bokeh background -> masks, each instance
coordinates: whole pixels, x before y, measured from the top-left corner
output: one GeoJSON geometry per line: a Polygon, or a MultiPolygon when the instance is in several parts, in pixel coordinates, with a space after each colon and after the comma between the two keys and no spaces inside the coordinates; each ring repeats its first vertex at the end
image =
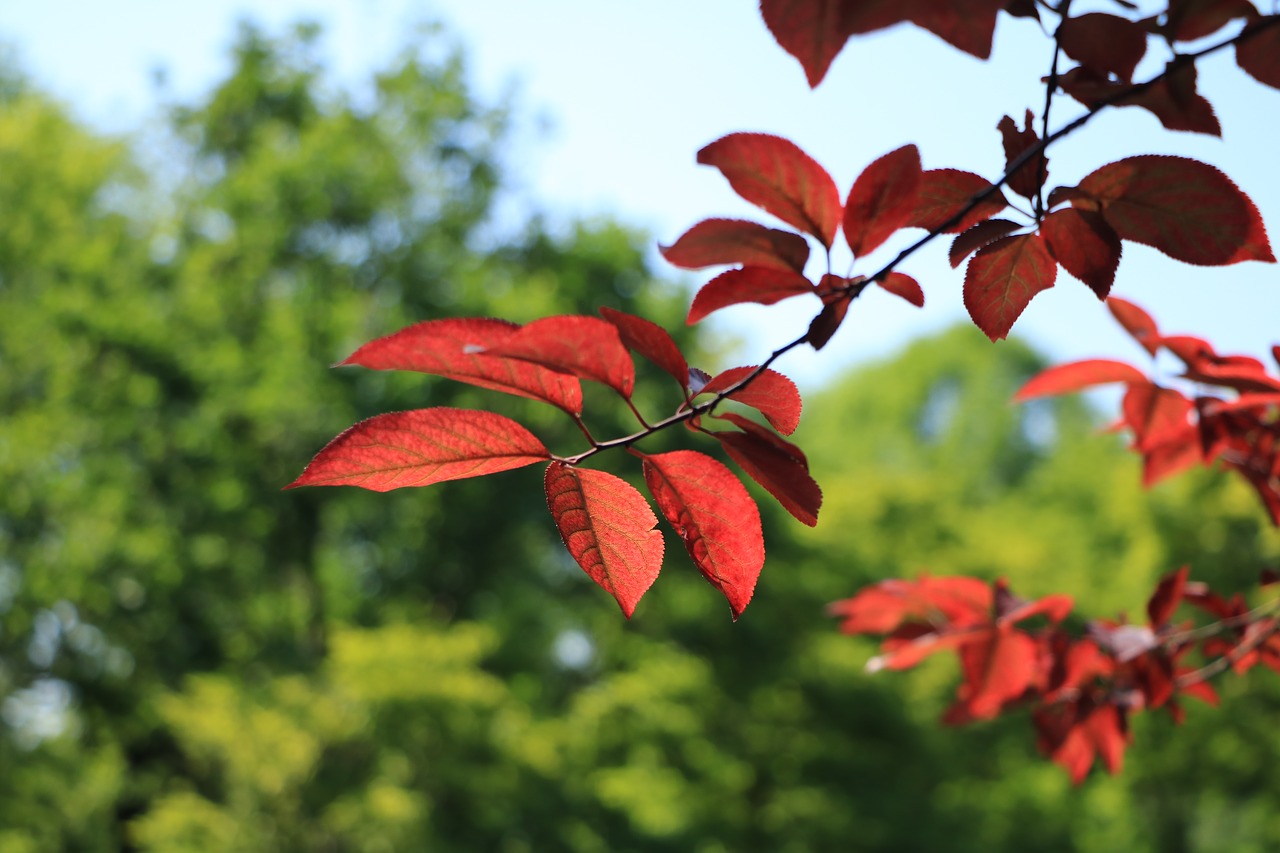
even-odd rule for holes
{"type": "MultiPolygon", "coordinates": [[[[654,248],[706,215],[750,215],[717,176],[692,164],[697,148],[734,129],[785,133],[827,164],[842,186],[885,150],[916,140],[929,167],[958,166],[994,176],[1003,163],[995,121],[1035,103],[1044,45],[1030,24],[1002,19],[993,64],[977,63],[922,34],[895,31],[856,43],[814,94],[747,4],[658,2],[623,10],[584,3],[262,3],[247,15],[232,3],[58,3],[0,7],[0,349],[0,852],[30,851],[1273,850],[1280,846],[1280,683],[1269,673],[1222,680],[1222,708],[1191,707],[1181,728],[1159,714],[1140,717],[1122,776],[1094,775],[1079,789],[1038,754],[1025,717],[957,730],[939,726],[957,674],[941,657],[908,674],[864,674],[872,644],[836,634],[822,607],[871,581],[925,571],[1004,577],[1025,596],[1068,591],[1086,614],[1140,613],[1157,577],[1183,564],[1225,591],[1248,588],[1260,566],[1280,560],[1280,541],[1243,485],[1202,471],[1142,493],[1137,463],[1090,402],[1071,399],[1011,408],[1010,394],[1051,357],[1137,357],[1087,290],[1069,279],[1036,300],[1014,340],[995,347],[960,320],[959,280],[938,250],[911,267],[930,299],[923,313],[887,297],[866,299],[827,353],[780,364],[804,386],[807,416],[797,436],[826,495],[819,527],[804,529],[761,495],[770,557],[752,605],[738,623],[677,549],[630,623],[562,552],[534,469],[383,495],[343,489],[281,490],[325,441],[356,420],[384,411],[440,405],[486,408],[520,418],[556,449],[574,449],[576,431],[544,407],[426,377],[329,368],[364,341],[424,318],[477,315],[523,320],[609,305],[663,322],[708,370],[753,358],[794,336],[812,306],[734,309],[704,330],[682,325],[691,283],[658,261],[654,248]]],[[[1063,184],[1132,149],[1186,154],[1220,165],[1256,199],[1268,223],[1280,221],[1277,96],[1232,72],[1229,62],[1207,65],[1201,79],[1226,128],[1226,142],[1160,133],[1152,118],[1118,111],[1064,146],[1049,168],[1063,184]]],[[[1147,305],[1167,328],[1205,334],[1226,350],[1259,353],[1279,337],[1275,268],[1253,264],[1203,272],[1127,247],[1116,291],[1147,305]]],[[[642,378],[641,408],[662,413],[679,402],[642,378]]],[[[626,431],[624,413],[597,406],[598,435],[626,431]]]]}

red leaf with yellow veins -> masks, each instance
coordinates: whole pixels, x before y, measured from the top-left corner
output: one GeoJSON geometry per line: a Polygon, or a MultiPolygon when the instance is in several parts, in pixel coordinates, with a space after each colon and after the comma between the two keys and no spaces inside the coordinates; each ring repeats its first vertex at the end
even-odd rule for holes
{"type": "Polygon", "coordinates": [[[441,376],[474,385],[547,402],[575,415],[582,412],[582,393],[579,381],[574,377],[524,361],[493,356],[487,351],[502,344],[520,329],[518,325],[501,320],[482,318],[427,320],[361,346],[341,365],[356,365],[382,370],[408,370],[441,376]]]}
{"type": "Polygon", "coordinates": [[[530,465],[550,458],[550,454],[539,440],[517,422],[496,413],[441,407],[377,415],[354,425],[327,444],[294,482],[285,487],[351,485],[379,492],[485,475],[530,465]]]}
{"type": "Polygon", "coordinates": [[[665,329],[649,320],[607,307],[600,307],[600,314],[616,327],[623,343],[629,349],[642,355],[671,375],[684,388],[688,386],[689,370],[686,360],[671,336],[665,329]]]}
{"type": "Polygon", "coordinates": [[[791,225],[815,237],[827,248],[831,246],[840,222],[841,207],[838,189],[827,171],[795,144],[778,136],[758,133],[734,133],[711,143],[698,152],[697,163],[718,167],[741,197],[791,225]]]}
{"type": "Polygon", "coordinates": [[[1050,367],[1042,371],[1026,383],[1013,397],[1014,401],[1020,402],[1040,397],[1071,393],[1098,385],[1116,382],[1135,383],[1148,383],[1147,377],[1130,364],[1113,360],[1093,359],[1050,367]]]}
{"type": "Polygon", "coordinates": [[[1037,293],[1053,286],[1058,267],[1038,234],[1027,234],[1002,238],[981,249],[968,264],[964,287],[964,303],[976,325],[993,341],[1005,338],[1018,317],[1037,293]]]}
{"type": "MultiPolygon", "coordinates": [[[[955,169],[938,169],[924,171],[918,192],[916,208],[906,224],[932,231],[937,230],[967,207],[981,193],[988,189],[991,183],[977,174],[955,169]]],[[[997,188],[960,219],[944,229],[946,233],[958,233],[1001,212],[1008,206],[1007,200],[997,188]]]]}
{"type": "Polygon", "coordinates": [[[677,239],[673,245],[660,247],[660,252],[669,263],[685,269],[697,269],[719,265],[759,266],[802,273],[809,256],[809,244],[803,237],[792,232],[771,228],[751,221],[731,219],[708,219],[697,223],[677,239]]]}
{"type": "Polygon", "coordinates": [[[758,508],[738,478],[722,464],[706,455],[690,449],[644,457],[644,477],[659,510],[680,536],[692,560],[704,577],[727,598],[736,621],[750,601],[765,558],[763,535],[758,508]]]}
{"type": "Polygon", "coordinates": [[[661,568],[664,546],[662,535],[656,528],[657,519],[643,495],[624,480],[602,471],[576,468],[555,460],[548,468],[545,477],[545,489],[549,508],[565,545],[574,559],[590,578],[616,599],[626,617],[630,619],[638,602],[657,577],[661,568]]]}
{"type": "Polygon", "coordinates": [[[1049,214],[1042,223],[1040,231],[1053,257],[1069,273],[1090,287],[1100,299],[1105,299],[1114,281],[1122,251],[1120,238],[1100,214],[1093,211],[1067,207],[1049,214]]]}
{"type": "Polygon", "coordinates": [[[1275,261],[1256,205],[1225,175],[1210,165],[1186,158],[1163,155],[1145,155],[1127,158],[1104,166],[1089,175],[1076,187],[1096,205],[1104,218],[1121,238],[1149,245],[1177,260],[1205,266],[1227,265],[1249,260],[1275,261]]]}
{"type": "Polygon", "coordinates": [[[881,157],[865,169],[855,181],[845,204],[843,218],[843,230],[846,241],[855,256],[861,256],[874,250],[899,229],[905,227],[915,211],[922,172],[919,150],[915,145],[906,145],[881,157]]]}
{"type": "MultiPolygon", "coordinates": [[[[802,407],[801,397],[794,382],[776,371],[766,368],[751,380],[747,386],[733,391],[727,395],[729,399],[755,408],[762,413],[773,427],[785,435],[793,433],[798,426],[802,407]]],[[[716,394],[732,386],[759,369],[753,366],[729,368],[716,375],[701,389],[698,396],[716,394]]]]}
{"type": "Polygon", "coordinates": [[[715,277],[701,288],[695,296],[686,320],[687,324],[694,324],[716,310],[736,304],[753,303],[768,305],[794,296],[815,293],[814,285],[801,274],[793,271],[753,266],[728,270],[715,277]]]}
{"type": "Polygon", "coordinates": [[[606,320],[587,316],[563,315],[539,319],[525,326],[488,352],[492,355],[525,360],[585,379],[594,380],[614,389],[625,398],[630,399],[634,384],[634,364],[615,326],[606,320]]]}

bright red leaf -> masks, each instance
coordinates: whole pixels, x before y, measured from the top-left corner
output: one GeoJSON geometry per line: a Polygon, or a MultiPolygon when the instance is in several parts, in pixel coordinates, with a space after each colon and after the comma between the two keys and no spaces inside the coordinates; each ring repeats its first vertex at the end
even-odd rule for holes
{"type": "Polygon", "coordinates": [[[1038,650],[1035,641],[1025,633],[1010,629],[993,629],[958,648],[964,679],[959,691],[959,699],[967,717],[974,719],[989,719],[998,715],[1005,703],[1017,699],[1031,686],[1036,670],[1038,650]]]}
{"type": "Polygon", "coordinates": [[[659,509],[681,538],[692,560],[704,577],[727,598],[736,621],[750,601],[765,558],[763,535],[758,508],[738,478],[721,463],[704,454],[689,450],[677,451],[644,457],[644,477],[659,509]]]}
{"type": "Polygon", "coordinates": [[[990,622],[993,603],[992,585],[978,579],[962,576],[940,577],[923,575],[916,580],[888,579],[864,588],[853,597],[832,603],[827,609],[830,614],[842,619],[840,631],[850,634],[888,634],[909,621],[924,622],[933,627],[969,628],[990,622]]]}
{"type": "Polygon", "coordinates": [[[964,288],[964,303],[975,324],[993,341],[1005,338],[1018,317],[1037,293],[1053,286],[1056,275],[1057,266],[1040,236],[1035,233],[1002,238],[980,249],[967,265],[964,288]]]}
{"type": "Polygon", "coordinates": [[[1132,302],[1116,297],[1109,297],[1106,301],[1107,307],[1115,318],[1130,335],[1152,355],[1155,355],[1160,345],[1161,338],[1156,323],[1147,312],[1132,302]]]}
{"type": "Polygon", "coordinates": [[[1147,605],[1150,626],[1157,630],[1168,625],[1173,614],[1181,602],[1189,573],[1189,566],[1184,566],[1178,570],[1169,574],[1162,578],[1147,605]]]}
{"type": "Polygon", "coordinates": [[[350,485],[380,492],[402,487],[423,486],[445,481],[479,476],[526,466],[550,458],[550,454],[539,440],[517,422],[496,413],[441,407],[377,415],[354,425],[327,444],[294,482],[285,487],[350,485]]]}
{"type": "Polygon", "coordinates": [[[427,320],[367,343],[340,364],[383,370],[407,370],[437,375],[483,387],[547,402],[575,415],[582,412],[582,393],[579,381],[571,376],[523,361],[492,356],[488,351],[504,342],[519,330],[520,326],[502,320],[482,318],[427,320]]]}
{"type": "Polygon", "coordinates": [[[629,349],[642,355],[671,375],[683,388],[689,385],[689,370],[686,360],[671,336],[665,329],[649,320],[607,307],[600,307],[600,314],[616,327],[623,343],[629,349]]]}
{"type": "MultiPolygon", "coordinates": [[[[794,382],[776,371],[766,368],[753,378],[747,386],[733,391],[727,395],[732,400],[753,407],[762,413],[773,427],[785,435],[793,433],[798,426],[802,407],[801,397],[794,382]]],[[[757,367],[745,366],[728,369],[714,376],[701,390],[697,396],[721,393],[757,371],[757,367]]]]}
{"type": "Polygon", "coordinates": [[[874,282],[881,288],[905,300],[916,307],[924,307],[925,296],[921,287],[915,279],[903,273],[892,272],[874,282]]]}
{"type": "Polygon", "coordinates": [[[712,142],[698,152],[697,163],[718,167],[741,197],[816,238],[826,247],[830,248],[839,225],[842,208],[837,187],[827,171],[791,141],[776,136],[758,133],[734,133],[712,142]]]}
{"type": "Polygon", "coordinates": [[[660,573],[664,549],[662,534],[655,529],[657,518],[640,492],[620,478],[601,471],[577,468],[555,460],[548,468],[545,477],[545,490],[549,507],[562,539],[573,558],[592,579],[616,599],[626,617],[630,618],[638,602],[660,573]]]}
{"type": "Polygon", "coordinates": [[[1053,366],[1043,370],[1021,387],[1012,399],[1019,402],[1041,397],[1075,392],[1098,385],[1116,382],[1135,383],[1148,383],[1147,377],[1131,365],[1118,361],[1102,359],[1091,359],[1053,366]]]}
{"type": "Polygon", "coordinates": [[[1076,207],[1095,207],[1120,237],[1149,245],[1176,259],[1199,265],[1227,265],[1249,260],[1274,261],[1261,219],[1253,202],[1216,168],[1192,159],[1163,155],[1145,155],[1127,158],[1102,167],[1083,179],[1077,189],[1087,196],[1089,201],[1073,200],[1076,207]]]}
{"type": "Polygon", "coordinates": [[[660,252],[669,263],[685,269],[697,269],[719,265],[744,265],[765,267],[802,273],[809,256],[809,244],[803,237],[795,233],[772,228],[751,221],[731,219],[708,219],[697,223],[677,239],[673,245],[660,247],[660,252]]]}
{"type": "Polygon", "coordinates": [[[1190,414],[1194,408],[1193,403],[1178,391],[1161,387],[1147,381],[1130,383],[1122,402],[1122,410],[1125,421],[1134,434],[1136,449],[1144,452],[1164,443],[1170,439],[1184,436],[1191,425],[1190,414]]]}
{"type": "Polygon", "coordinates": [[[1007,200],[998,188],[975,204],[973,200],[989,188],[990,182],[976,174],[956,169],[936,169],[923,172],[917,198],[917,207],[906,224],[931,231],[942,230],[948,233],[962,232],[976,224],[999,213],[1007,207],[1007,200]],[[972,209],[943,230],[943,226],[957,216],[972,204],[972,209]]]}
{"type": "Polygon", "coordinates": [[[569,315],[541,318],[525,326],[489,351],[491,355],[525,360],[586,379],[594,380],[614,389],[625,398],[630,399],[634,384],[634,364],[614,324],[596,317],[569,315]]]}
{"type": "Polygon", "coordinates": [[[716,310],[736,304],[753,303],[768,305],[791,297],[815,292],[814,285],[800,273],[765,267],[747,266],[725,271],[711,280],[698,291],[691,305],[686,322],[692,325],[716,310]]]}
{"type": "Polygon", "coordinates": [[[1101,300],[1106,298],[1110,291],[1121,256],[1122,246],[1119,237],[1101,215],[1094,211],[1072,208],[1051,212],[1042,222],[1040,231],[1052,256],[1069,273],[1089,286],[1101,300]]]}
{"type": "Polygon", "coordinates": [[[816,87],[824,77],[831,63],[844,46],[851,32],[845,24],[847,0],[762,0],[760,7],[765,23],[781,47],[801,62],[810,87],[816,87]]]}
{"type": "Polygon", "coordinates": [[[716,416],[739,426],[743,432],[720,431],[713,433],[730,457],[753,479],[770,493],[790,513],[798,520],[811,527],[815,525],[822,500],[822,491],[809,472],[807,460],[800,449],[766,428],[735,413],[725,412],[716,416]]]}
{"type": "Polygon", "coordinates": [[[881,157],[868,166],[854,182],[845,204],[842,224],[846,241],[856,257],[871,252],[898,230],[906,226],[917,206],[917,196],[922,176],[921,162],[918,148],[914,145],[906,145],[881,157]]]}

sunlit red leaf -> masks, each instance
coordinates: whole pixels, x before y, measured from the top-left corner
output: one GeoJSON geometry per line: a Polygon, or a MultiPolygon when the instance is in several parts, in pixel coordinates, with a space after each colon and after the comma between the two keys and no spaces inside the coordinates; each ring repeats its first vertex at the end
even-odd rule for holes
{"type": "Polygon", "coordinates": [[[420,486],[489,474],[526,466],[550,458],[550,454],[539,440],[517,422],[496,413],[441,407],[378,415],[356,424],[336,437],[318,453],[301,475],[287,487],[350,485],[381,492],[403,487],[420,486]]]}
{"type": "Polygon", "coordinates": [[[990,622],[993,602],[993,586],[981,580],[964,576],[938,577],[924,575],[916,580],[888,579],[864,588],[852,597],[835,602],[828,606],[828,613],[841,619],[840,631],[850,634],[884,634],[892,632],[908,621],[920,621],[937,628],[970,628],[990,622]]]}
{"type": "Polygon", "coordinates": [[[687,317],[687,323],[694,324],[716,310],[736,304],[753,303],[768,305],[791,297],[815,292],[814,285],[801,274],[793,271],[754,266],[726,270],[704,285],[696,294],[687,317]]]}
{"type": "Polygon", "coordinates": [[[1101,300],[1106,298],[1110,291],[1121,256],[1122,248],[1120,238],[1098,212],[1074,208],[1067,208],[1050,213],[1043,221],[1040,231],[1051,254],[1066,271],[1089,286],[1101,300]]]}
{"type": "Polygon", "coordinates": [[[979,639],[964,644],[958,651],[964,677],[960,690],[960,698],[970,716],[975,719],[987,719],[995,717],[1005,703],[1021,696],[1031,684],[1035,675],[1037,659],[1037,646],[1031,637],[1019,631],[1010,630],[991,630],[979,639]]]}
{"type": "Polygon", "coordinates": [[[425,321],[365,344],[344,361],[341,365],[357,365],[380,370],[407,370],[437,375],[483,387],[547,402],[575,415],[582,412],[582,393],[579,381],[571,376],[523,361],[496,357],[485,352],[503,342],[520,329],[518,325],[501,320],[482,318],[460,318],[425,321]]]}
{"type": "Polygon", "coordinates": [[[614,389],[625,398],[630,398],[634,384],[634,364],[614,324],[596,317],[569,315],[541,318],[523,327],[489,351],[490,355],[521,359],[583,378],[596,381],[614,389]]]}
{"type": "Polygon", "coordinates": [[[1087,13],[1065,19],[1058,32],[1061,46],[1066,53],[1094,73],[1104,76],[1113,74],[1125,82],[1130,81],[1137,66],[1146,52],[1147,34],[1141,26],[1125,18],[1105,13],[1087,13]]]}
{"type": "Polygon", "coordinates": [[[901,298],[917,307],[923,307],[925,300],[925,296],[921,287],[915,279],[903,273],[892,272],[875,282],[880,288],[901,298]]]}
{"type": "Polygon", "coordinates": [[[1252,201],[1216,168],[1191,159],[1163,155],[1143,155],[1124,159],[1095,170],[1077,187],[1095,201],[1105,219],[1121,238],[1143,243],[1183,262],[1201,265],[1227,265],[1249,260],[1274,261],[1260,216],[1252,201]]]}
{"type": "Polygon", "coordinates": [[[689,380],[689,369],[686,361],[675,342],[667,331],[652,321],[607,307],[600,307],[600,314],[616,327],[623,343],[629,349],[642,355],[671,375],[683,387],[687,387],[689,380]]]}
{"type": "Polygon", "coordinates": [[[719,265],[746,265],[766,267],[802,273],[809,256],[809,244],[803,237],[792,232],[771,228],[751,221],[731,219],[708,219],[697,223],[677,239],[673,245],[660,247],[660,252],[669,263],[685,269],[696,269],[719,265]]]}
{"type": "Polygon", "coordinates": [[[953,242],[949,252],[949,260],[952,267],[957,267],[970,255],[986,245],[1023,227],[1018,223],[1003,219],[992,219],[979,222],[958,235],[953,242]]]}
{"type": "Polygon", "coordinates": [[[1155,355],[1160,345],[1161,338],[1156,324],[1147,312],[1135,304],[1117,297],[1108,297],[1106,304],[1111,313],[1127,332],[1152,355],[1155,355]]]}
{"type": "Polygon", "coordinates": [[[720,441],[726,452],[743,470],[770,493],[796,519],[809,526],[815,526],[822,501],[822,491],[809,473],[807,460],[799,448],[764,427],[737,414],[727,412],[716,415],[739,426],[744,432],[714,432],[715,437],[720,441]]]}
{"type": "Polygon", "coordinates": [[[1007,200],[998,189],[986,196],[967,213],[942,230],[943,225],[962,213],[977,196],[989,188],[990,182],[976,174],[956,169],[925,170],[922,176],[917,198],[917,207],[906,224],[932,231],[943,230],[947,233],[956,233],[964,231],[976,224],[999,213],[1007,207],[1007,200]]]}
{"type": "Polygon", "coordinates": [[[874,250],[899,229],[906,226],[917,206],[917,194],[921,180],[922,172],[919,150],[915,145],[906,145],[881,157],[868,166],[853,183],[844,208],[843,229],[847,243],[855,256],[861,256],[874,250]]]}
{"type": "MultiPolygon", "coordinates": [[[[1013,119],[1008,116],[1003,117],[996,127],[1001,134],[1008,168],[1026,152],[1039,144],[1039,136],[1033,128],[1034,115],[1027,109],[1025,116],[1023,129],[1019,129],[1013,119]]],[[[1010,175],[1007,184],[1012,190],[1028,198],[1035,198],[1042,183],[1047,177],[1047,159],[1042,152],[1031,158],[1010,175]]]]}
{"type": "MultiPolygon", "coordinates": [[[[802,407],[801,398],[794,382],[776,371],[766,368],[753,378],[748,385],[728,394],[729,399],[753,407],[762,413],[773,427],[785,435],[793,433],[798,426],[802,407]]],[[[733,386],[748,376],[758,371],[753,365],[728,369],[714,376],[698,394],[703,395],[717,394],[733,386]]]]}
{"type": "Polygon", "coordinates": [[[1269,28],[1236,44],[1236,62],[1239,67],[1259,82],[1271,87],[1280,89],[1280,28],[1275,19],[1271,19],[1269,28]]]}
{"type": "Polygon", "coordinates": [[[704,454],[689,449],[644,457],[644,477],[659,510],[680,536],[693,562],[708,581],[725,595],[736,621],[750,601],[765,558],[763,535],[758,508],[738,478],[722,464],[704,454]]]}
{"type": "Polygon", "coordinates": [[[1145,451],[1143,461],[1143,485],[1149,488],[1164,479],[1194,467],[1204,461],[1195,426],[1188,426],[1181,434],[1170,437],[1145,451]]]}
{"type": "Polygon", "coordinates": [[[626,617],[630,618],[638,602],[659,574],[662,562],[664,545],[661,533],[655,529],[657,519],[641,493],[620,478],[601,471],[576,468],[555,460],[548,468],[545,477],[545,489],[549,508],[565,545],[574,559],[593,580],[615,598],[626,617]]]}
{"type": "Polygon", "coordinates": [[[1147,377],[1131,365],[1118,361],[1102,359],[1089,359],[1050,367],[1040,372],[1020,388],[1012,399],[1019,402],[1041,397],[1075,392],[1098,385],[1116,382],[1135,383],[1148,383],[1147,377]]]}
{"type": "Polygon", "coordinates": [[[1178,570],[1169,574],[1162,578],[1147,605],[1147,610],[1150,626],[1158,629],[1168,624],[1177,607],[1181,603],[1190,567],[1184,566],[1178,570]]]}
{"type": "Polygon", "coordinates": [[[964,303],[975,324],[993,341],[1005,338],[1018,317],[1037,293],[1053,286],[1056,275],[1057,266],[1040,236],[1035,233],[1001,238],[978,251],[967,265],[964,288],[964,303]]]}
{"type": "Polygon", "coordinates": [[[712,142],[698,152],[697,163],[718,167],[741,197],[803,231],[812,235],[829,248],[835,236],[841,218],[841,207],[838,189],[827,171],[791,141],[776,136],[758,133],[734,133],[712,142]]]}
{"type": "Polygon", "coordinates": [[[1194,403],[1179,392],[1144,381],[1130,383],[1122,402],[1122,410],[1125,421],[1134,434],[1136,449],[1144,452],[1164,443],[1169,439],[1184,436],[1191,425],[1190,416],[1194,403]]]}

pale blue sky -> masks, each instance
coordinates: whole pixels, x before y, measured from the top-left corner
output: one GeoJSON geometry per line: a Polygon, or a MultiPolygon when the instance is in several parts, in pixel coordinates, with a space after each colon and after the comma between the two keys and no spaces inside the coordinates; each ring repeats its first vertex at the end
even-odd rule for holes
{"type": "MultiPolygon", "coordinates": [[[[20,65],[85,118],[104,128],[127,129],[146,117],[152,69],[163,67],[177,96],[197,94],[223,71],[235,21],[246,14],[273,29],[304,16],[326,24],[324,54],[341,79],[356,80],[395,51],[418,20],[441,18],[469,52],[475,85],[491,101],[514,89],[524,125],[511,156],[522,190],[559,217],[608,213],[647,228],[666,243],[702,217],[730,215],[769,220],[737,199],[717,172],[694,164],[696,150],[725,133],[742,130],[775,132],[790,138],[830,169],[844,193],[866,163],[908,141],[920,144],[926,168],[956,167],[996,177],[1004,161],[995,125],[1001,116],[1041,106],[1038,78],[1048,69],[1049,49],[1034,23],[1001,18],[993,63],[978,62],[917,31],[902,28],[852,42],[817,92],[808,91],[798,65],[774,45],[748,0],[650,0],[644,3],[501,0],[284,0],[175,2],[171,0],[44,0],[38,3],[0,5],[0,38],[15,47],[20,65]],[[550,131],[539,135],[540,118],[549,119],[550,131]]],[[[1222,118],[1225,140],[1163,131],[1149,113],[1115,110],[1051,152],[1051,183],[1072,184],[1104,162],[1134,153],[1166,153],[1197,157],[1221,168],[1255,198],[1272,233],[1280,232],[1280,170],[1275,151],[1280,134],[1280,94],[1245,78],[1225,55],[1203,65],[1200,85],[1222,118]]],[[[1145,305],[1166,330],[1201,334],[1226,351],[1261,355],[1280,338],[1280,268],[1253,263],[1211,270],[1186,266],[1143,247],[1127,245],[1114,292],[1145,305]]],[[[824,353],[789,355],[779,368],[810,384],[857,359],[885,354],[912,337],[962,318],[962,272],[949,269],[941,241],[900,268],[920,279],[929,300],[921,311],[880,292],[868,295],[824,353]]],[[[1085,286],[1061,274],[1056,288],[1038,296],[1015,329],[1057,358],[1139,356],[1085,286]]],[[[772,308],[745,306],[720,312],[715,328],[747,338],[743,360],[755,359],[804,330],[813,306],[795,300],[772,308]]],[[[886,260],[901,243],[892,243],[869,260],[886,260]]],[[[1078,112],[1063,104],[1059,118],[1078,112]]]]}

